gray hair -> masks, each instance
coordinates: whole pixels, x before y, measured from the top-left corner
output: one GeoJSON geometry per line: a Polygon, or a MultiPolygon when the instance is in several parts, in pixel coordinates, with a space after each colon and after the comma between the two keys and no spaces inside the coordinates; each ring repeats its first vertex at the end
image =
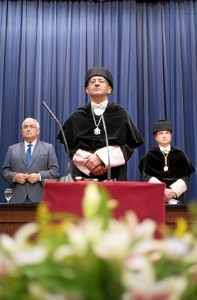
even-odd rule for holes
{"type": "Polygon", "coordinates": [[[36,119],[28,117],[28,118],[25,119],[22,124],[22,129],[24,127],[25,123],[29,121],[33,121],[38,129],[40,128],[40,125],[36,119]]]}

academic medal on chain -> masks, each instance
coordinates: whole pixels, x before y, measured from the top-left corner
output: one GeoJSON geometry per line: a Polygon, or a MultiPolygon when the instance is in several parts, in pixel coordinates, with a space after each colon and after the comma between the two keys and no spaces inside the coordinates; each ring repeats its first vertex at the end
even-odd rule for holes
{"type": "Polygon", "coordinates": [[[100,135],[101,131],[97,126],[94,130],[94,134],[96,135],[100,135]]]}
{"type": "Polygon", "coordinates": [[[99,125],[101,121],[101,119],[102,117],[100,113],[102,113],[102,110],[98,109],[97,108],[98,112],[96,110],[97,115],[100,115],[100,117],[98,123],[96,123],[96,119],[95,118],[94,113],[92,110],[92,114],[94,122],[94,123],[96,127],[94,130],[94,134],[96,135],[100,135],[101,131],[98,126],[99,126],[99,125]]]}
{"type": "Polygon", "coordinates": [[[167,172],[169,168],[168,167],[168,163],[167,159],[168,157],[168,153],[162,152],[164,156],[164,164],[165,164],[163,169],[166,173],[167,172]]]}

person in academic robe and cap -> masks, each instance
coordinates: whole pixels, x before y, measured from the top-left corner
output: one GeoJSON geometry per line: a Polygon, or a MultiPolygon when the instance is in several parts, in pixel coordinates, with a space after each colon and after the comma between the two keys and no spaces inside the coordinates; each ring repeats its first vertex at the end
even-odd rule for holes
{"type": "Polygon", "coordinates": [[[180,201],[183,202],[184,200],[184,194],[188,187],[190,175],[195,171],[193,166],[190,160],[186,154],[181,150],[177,147],[171,146],[172,134],[173,131],[171,122],[167,120],[159,120],[153,124],[153,134],[158,145],[159,146],[155,147],[144,156],[140,161],[139,168],[143,176],[144,181],[155,183],[165,182],[166,186],[164,196],[165,201],[171,204],[175,204],[180,201]]]}
{"type": "MultiPolygon", "coordinates": [[[[113,102],[108,102],[108,95],[112,92],[113,86],[113,78],[109,70],[103,67],[96,66],[88,70],[85,77],[85,90],[90,98],[90,102],[74,111],[64,123],[63,127],[69,151],[69,156],[73,161],[72,175],[74,178],[93,179],[101,181],[109,179],[109,167],[111,172],[110,179],[125,181],[127,180],[127,162],[133,153],[135,148],[139,147],[144,141],[139,131],[134,124],[125,109],[113,102]],[[107,137],[104,128],[105,130],[106,127],[107,137]]],[[[63,144],[63,139],[61,130],[56,138],[63,144]]]]}

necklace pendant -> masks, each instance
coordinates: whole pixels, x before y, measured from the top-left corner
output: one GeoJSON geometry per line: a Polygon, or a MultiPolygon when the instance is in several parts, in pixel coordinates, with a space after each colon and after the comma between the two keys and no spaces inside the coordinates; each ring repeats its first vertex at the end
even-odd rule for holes
{"type": "Polygon", "coordinates": [[[94,129],[94,134],[96,135],[100,135],[101,130],[97,127],[94,129]]]}
{"type": "Polygon", "coordinates": [[[164,171],[168,171],[168,166],[164,166],[164,171]]]}

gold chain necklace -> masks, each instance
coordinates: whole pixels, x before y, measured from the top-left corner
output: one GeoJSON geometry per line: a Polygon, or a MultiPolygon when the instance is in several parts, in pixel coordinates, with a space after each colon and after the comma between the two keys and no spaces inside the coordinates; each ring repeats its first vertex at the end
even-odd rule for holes
{"type": "Polygon", "coordinates": [[[95,118],[94,113],[92,110],[92,114],[94,122],[94,123],[96,127],[94,130],[94,134],[96,135],[100,135],[101,131],[98,127],[99,126],[101,121],[102,115],[100,117],[98,121],[98,123],[96,123],[96,119],[95,118]]]}
{"type": "Polygon", "coordinates": [[[168,161],[167,160],[169,152],[166,153],[164,152],[161,153],[164,155],[164,168],[163,169],[166,173],[168,170],[168,161]]]}

